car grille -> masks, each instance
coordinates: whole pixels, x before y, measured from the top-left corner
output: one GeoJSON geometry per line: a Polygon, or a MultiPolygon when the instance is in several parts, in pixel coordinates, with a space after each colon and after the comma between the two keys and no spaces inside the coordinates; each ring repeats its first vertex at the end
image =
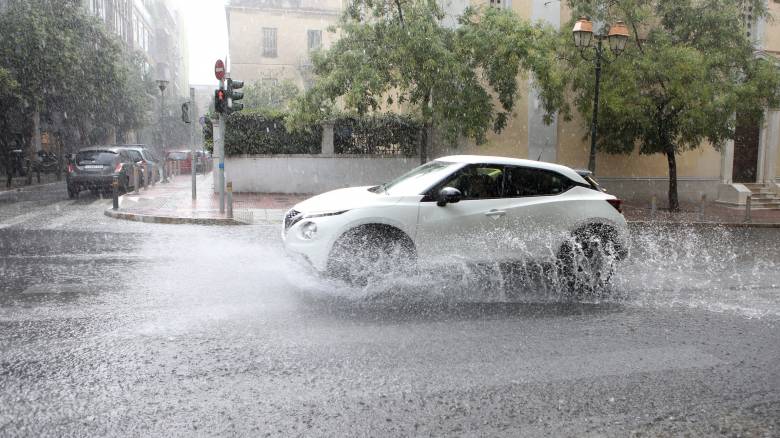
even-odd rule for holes
{"type": "Polygon", "coordinates": [[[297,210],[291,209],[286,214],[284,218],[284,228],[285,232],[299,221],[302,219],[303,215],[297,210]]]}

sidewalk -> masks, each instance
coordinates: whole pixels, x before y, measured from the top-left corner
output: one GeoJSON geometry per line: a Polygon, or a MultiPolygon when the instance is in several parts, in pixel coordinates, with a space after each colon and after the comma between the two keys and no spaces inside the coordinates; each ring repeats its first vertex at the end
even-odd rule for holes
{"type": "Polygon", "coordinates": [[[12,182],[10,187],[7,186],[7,175],[0,175],[0,193],[33,190],[38,187],[59,183],[65,184],[65,174],[63,173],[59,182],[56,173],[45,174],[47,173],[40,173],[40,183],[38,182],[36,174],[32,174],[32,183],[28,185],[27,182],[27,177],[22,177],[16,176],[12,178],[12,182]]]}
{"type": "Polygon", "coordinates": [[[624,205],[624,215],[629,222],[644,223],[657,223],[707,225],[745,226],[766,227],[780,227],[780,210],[772,210],[752,209],[750,213],[750,222],[746,222],[746,211],[745,206],[736,207],[712,202],[705,203],[703,211],[700,204],[688,203],[681,203],[679,212],[671,213],[659,205],[654,215],[650,206],[627,201],[624,205]]]}
{"type": "MultiPolygon", "coordinates": [[[[175,177],[170,183],[152,186],[136,195],[132,193],[120,196],[120,210],[107,209],[105,215],[115,218],[146,222],[175,224],[186,223],[214,225],[267,224],[281,224],[284,213],[295,204],[311,195],[241,193],[234,193],[234,219],[229,219],[219,212],[219,196],[213,193],[212,173],[197,176],[197,200],[193,203],[191,196],[191,176],[187,174],[175,177]]],[[[624,214],[628,222],[646,224],[710,225],[768,227],[780,227],[780,211],[764,210],[752,210],[750,223],[745,223],[745,210],[711,202],[706,204],[702,215],[698,204],[681,204],[681,211],[674,214],[660,208],[653,214],[649,205],[627,202],[624,206],[624,214]]]]}
{"type": "Polygon", "coordinates": [[[267,194],[245,193],[234,193],[234,219],[229,219],[219,212],[219,195],[213,192],[213,172],[206,175],[197,175],[197,200],[193,202],[191,196],[191,175],[187,174],[176,176],[173,181],[165,184],[158,183],[143,190],[136,195],[132,192],[119,197],[120,207],[117,211],[109,209],[104,213],[113,218],[146,222],[176,224],[184,223],[210,225],[235,225],[265,223],[281,223],[284,213],[295,204],[309,196],[305,195],[267,194]]]}

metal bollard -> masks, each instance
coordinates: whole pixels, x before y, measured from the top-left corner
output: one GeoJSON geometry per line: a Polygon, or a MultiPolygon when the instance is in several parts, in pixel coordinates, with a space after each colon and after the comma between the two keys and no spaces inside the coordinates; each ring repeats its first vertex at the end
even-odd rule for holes
{"type": "Polygon", "coordinates": [[[752,200],[752,196],[748,194],[746,201],[745,220],[743,220],[747,223],[748,223],[752,221],[751,214],[752,200]]]}
{"type": "Polygon", "coordinates": [[[144,174],[143,189],[148,191],[148,187],[150,176],[148,165],[145,161],[143,164],[143,176],[144,174]]]}
{"type": "Polygon", "coordinates": [[[115,175],[112,180],[112,190],[113,206],[113,210],[118,210],[119,206],[119,202],[118,198],[119,194],[119,176],[115,175]]]}
{"type": "Polygon", "coordinates": [[[707,198],[706,193],[701,192],[700,196],[699,217],[699,222],[703,222],[705,218],[705,207],[707,198]]]}
{"type": "Polygon", "coordinates": [[[655,195],[653,195],[651,201],[651,217],[654,218],[655,218],[657,209],[657,199],[655,195]]]}
{"type": "Polygon", "coordinates": [[[140,179],[139,176],[139,169],[136,165],[133,168],[133,176],[134,194],[137,195],[139,194],[140,179]]]}
{"type": "Polygon", "coordinates": [[[157,172],[157,167],[158,166],[154,165],[151,170],[151,185],[154,187],[156,183],[157,176],[158,170],[157,172]]]}
{"type": "Polygon", "coordinates": [[[233,218],[233,190],[232,181],[228,181],[226,185],[227,197],[227,217],[229,218],[233,218]]]}

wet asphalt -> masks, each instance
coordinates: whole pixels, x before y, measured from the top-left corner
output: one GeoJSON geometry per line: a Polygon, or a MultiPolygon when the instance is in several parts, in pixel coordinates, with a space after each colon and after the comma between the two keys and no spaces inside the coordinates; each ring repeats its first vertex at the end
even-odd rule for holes
{"type": "Polygon", "coordinates": [[[277,226],[214,227],[144,224],[111,219],[101,214],[111,201],[86,194],[68,201],[64,187],[55,185],[31,191],[0,195],[0,436],[679,436],[778,436],[780,432],[780,230],[668,229],[633,229],[632,255],[615,279],[612,293],[585,304],[566,302],[537,284],[510,281],[493,272],[456,267],[421,278],[405,278],[353,290],[315,277],[284,257],[277,226]]]}

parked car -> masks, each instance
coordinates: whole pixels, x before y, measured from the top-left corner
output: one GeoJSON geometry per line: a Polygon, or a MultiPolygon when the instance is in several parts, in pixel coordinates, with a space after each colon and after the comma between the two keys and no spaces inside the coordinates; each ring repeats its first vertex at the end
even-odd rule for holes
{"type": "Polygon", "coordinates": [[[187,150],[180,151],[172,151],[167,153],[166,160],[167,161],[178,163],[179,168],[181,173],[190,173],[192,168],[192,152],[187,150]]]}
{"type": "Polygon", "coordinates": [[[162,173],[160,161],[148,146],[134,144],[132,145],[117,145],[120,149],[126,150],[133,160],[139,167],[141,171],[140,178],[140,184],[143,184],[147,177],[143,172],[144,166],[150,174],[155,166],[157,169],[155,182],[160,181],[162,173]]]}
{"type": "Polygon", "coordinates": [[[603,286],[609,279],[618,260],[626,256],[627,226],[621,211],[621,201],[595,187],[575,171],[562,165],[510,158],[479,156],[449,156],[427,163],[392,181],[379,186],[346,188],[325,193],[299,203],[285,215],[282,234],[286,251],[305,260],[318,271],[353,284],[364,285],[374,279],[419,265],[456,260],[460,262],[482,263],[553,260],[567,284],[574,287],[585,277],[591,287],[603,286]]]}
{"type": "Polygon", "coordinates": [[[76,155],[75,160],[69,164],[66,179],[69,198],[76,198],[80,191],[87,189],[95,193],[100,191],[107,192],[112,190],[112,184],[114,176],[118,176],[120,192],[126,192],[133,187],[132,175],[135,164],[126,150],[118,147],[106,146],[81,148],[76,155]]]}

